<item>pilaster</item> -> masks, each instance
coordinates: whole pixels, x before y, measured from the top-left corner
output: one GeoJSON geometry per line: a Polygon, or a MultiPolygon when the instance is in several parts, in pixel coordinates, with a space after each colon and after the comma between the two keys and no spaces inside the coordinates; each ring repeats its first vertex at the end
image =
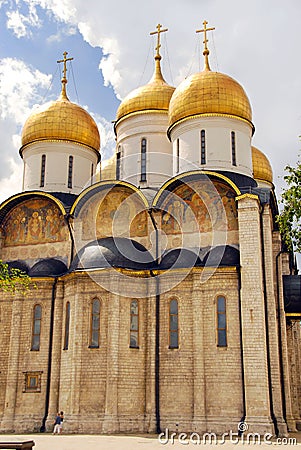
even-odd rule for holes
{"type": "Polygon", "coordinates": [[[238,213],[241,271],[241,305],[243,349],[243,360],[245,379],[246,416],[245,420],[248,425],[248,431],[263,434],[267,432],[273,433],[274,429],[270,415],[270,405],[268,375],[266,339],[266,329],[263,288],[262,255],[260,228],[259,200],[257,196],[250,194],[246,194],[237,198],[238,204],[238,213]]]}
{"type": "Polygon", "coordinates": [[[147,298],[147,315],[146,328],[147,326],[146,335],[146,356],[145,360],[146,364],[146,401],[145,412],[146,416],[145,419],[146,431],[149,433],[156,433],[156,404],[155,369],[155,357],[156,359],[155,350],[156,343],[155,345],[156,309],[156,299],[151,296],[147,298]]]}
{"type": "Polygon", "coordinates": [[[14,297],[11,301],[13,302],[11,320],[11,330],[9,348],[8,368],[7,375],[5,401],[4,412],[1,424],[1,432],[14,432],[14,424],[17,395],[18,385],[19,364],[20,344],[20,339],[22,320],[22,298],[14,297]]]}
{"type": "Polygon", "coordinates": [[[107,359],[107,379],[106,388],[105,411],[102,433],[115,433],[119,431],[118,410],[118,367],[119,331],[120,297],[116,294],[110,292],[108,303],[108,331],[107,329],[108,336],[107,359]]]}
{"type": "Polygon", "coordinates": [[[297,428],[300,426],[301,421],[300,416],[299,405],[298,390],[300,382],[299,367],[299,359],[297,341],[297,327],[301,328],[299,322],[289,322],[287,328],[287,334],[288,350],[290,370],[291,393],[292,407],[292,412],[297,428]]]}
{"type": "Polygon", "coordinates": [[[283,418],[281,380],[279,358],[279,343],[277,321],[276,311],[277,311],[275,290],[274,285],[273,256],[272,226],[273,228],[270,206],[266,204],[263,210],[262,215],[263,237],[264,263],[265,283],[267,307],[267,322],[269,342],[269,353],[272,389],[273,411],[276,419],[279,432],[281,436],[287,435],[287,426],[283,418]]]}
{"type": "Polygon", "coordinates": [[[207,428],[206,425],[206,403],[205,380],[204,352],[203,331],[204,330],[202,306],[202,298],[203,298],[200,286],[200,278],[198,273],[193,273],[193,280],[192,302],[193,334],[193,392],[194,401],[193,406],[193,431],[201,432],[205,432],[207,428]]]}
{"type": "Polygon", "coordinates": [[[63,319],[64,315],[63,311],[64,289],[63,281],[58,281],[56,288],[54,317],[53,336],[52,354],[51,375],[50,387],[49,406],[48,417],[46,423],[46,429],[49,430],[53,428],[53,421],[57,413],[60,408],[59,399],[60,373],[61,354],[63,345],[64,328],[63,323],[63,319]]]}
{"type": "Polygon", "coordinates": [[[293,416],[292,409],[290,374],[288,355],[288,346],[287,337],[286,320],[284,307],[283,288],[283,262],[282,260],[284,255],[281,252],[281,238],[279,232],[273,232],[273,244],[275,267],[275,284],[277,293],[278,323],[279,328],[278,332],[279,340],[280,363],[282,389],[284,394],[285,402],[284,400],[285,410],[285,418],[289,431],[293,432],[297,431],[296,427],[296,423],[293,416]]]}
{"type": "Polygon", "coordinates": [[[74,297],[74,302],[71,306],[72,315],[70,339],[71,346],[70,350],[72,354],[72,358],[70,382],[70,406],[68,418],[68,425],[70,422],[70,429],[76,429],[83,432],[81,425],[82,419],[80,413],[80,396],[81,390],[82,368],[83,329],[83,303],[81,288],[81,280],[76,285],[76,289],[74,297]]]}

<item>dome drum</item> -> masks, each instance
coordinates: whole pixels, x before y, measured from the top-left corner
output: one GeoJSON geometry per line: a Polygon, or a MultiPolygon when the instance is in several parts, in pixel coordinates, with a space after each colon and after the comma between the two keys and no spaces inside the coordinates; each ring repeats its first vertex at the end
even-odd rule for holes
{"type": "Polygon", "coordinates": [[[22,154],[25,166],[23,184],[24,190],[40,190],[41,188],[49,192],[67,192],[78,193],[84,188],[86,184],[91,182],[91,178],[92,168],[94,173],[100,157],[99,152],[93,151],[84,146],[74,143],[68,143],[60,141],[54,142],[38,142],[32,143],[24,148],[22,154]],[[41,186],[41,180],[42,164],[44,164],[44,177],[43,186],[41,186]],[[70,174],[71,179],[68,180],[70,174]]]}
{"type": "Polygon", "coordinates": [[[171,138],[173,146],[174,162],[174,175],[185,172],[198,169],[217,170],[224,170],[232,172],[240,173],[247,176],[252,177],[252,164],[250,146],[251,132],[248,124],[235,118],[219,117],[207,117],[199,116],[176,124],[171,133],[171,138]],[[204,132],[205,145],[204,149],[205,155],[205,161],[202,161],[201,153],[201,132],[204,132]],[[232,146],[234,144],[235,160],[233,158],[232,146]],[[235,142],[231,143],[234,135],[235,142]]]}

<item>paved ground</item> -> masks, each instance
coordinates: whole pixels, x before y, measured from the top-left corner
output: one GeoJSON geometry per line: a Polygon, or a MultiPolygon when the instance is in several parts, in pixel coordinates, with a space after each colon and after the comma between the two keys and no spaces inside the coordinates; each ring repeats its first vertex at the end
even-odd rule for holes
{"type": "MultiPolygon", "coordinates": [[[[34,450],[140,450],[173,449],[177,450],[182,449],[195,449],[201,446],[212,447],[219,447],[223,450],[249,448],[247,447],[255,448],[251,440],[249,443],[240,441],[236,443],[228,440],[224,444],[220,443],[210,445],[208,441],[199,445],[196,441],[197,436],[182,437],[182,443],[177,437],[172,444],[171,438],[167,443],[162,437],[162,443],[160,443],[157,436],[145,435],[141,436],[123,435],[114,436],[98,435],[62,435],[42,434],[20,435],[14,435],[0,434],[0,442],[34,440],[35,444],[34,450]]],[[[298,447],[300,450],[301,442],[301,433],[294,433],[289,436],[290,439],[295,438],[295,442],[287,440],[283,442],[270,441],[258,443],[255,447],[266,449],[272,449],[275,447],[298,447]]]]}

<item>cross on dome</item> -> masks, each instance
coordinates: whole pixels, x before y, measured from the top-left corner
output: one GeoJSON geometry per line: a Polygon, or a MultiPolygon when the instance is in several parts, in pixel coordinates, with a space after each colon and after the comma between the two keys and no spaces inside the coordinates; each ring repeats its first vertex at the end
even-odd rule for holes
{"type": "Polygon", "coordinates": [[[167,28],[163,29],[161,27],[163,26],[160,24],[158,24],[156,28],[157,28],[157,31],[150,32],[150,35],[153,35],[157,34],[157,44],[156,48],[155,48],[157,52],[156,55],[156,59],[161,59],[161,54],[160,56],[159,50],[161,46],[160,41],[160,34],[169,30],[167,28]]]}
{"type": "Polygon", "coordinates": [[[196,33],[204,32],[204,39],[203,44],[204,42],[204,47],[203,54],[205,58],[205,70],[210,70],[209,62],[208,58],[209,54],[209,50],[207,46],[208,41],[207,36],[207,32],[215,30],[215,27],[207,28],[207,25],[208,23],[205,19],[203,23],[204,28],[200,30],[196,30],[196,33]]]}
{"type": "Polygon", "coordinates": [[[65,51],[63,54],[64,58],[60,60],[57,61],[57,63],[64,63],[63,68],[63,78],[61,79],[62,85],[62,89],[61,96],[67,98],[66,91],[66,85],[68,81],[67,78],[67,63],[68,61],[72,61],[74,59],[73,57],[69,58],[67,58],[68,52],[65,51]]]}

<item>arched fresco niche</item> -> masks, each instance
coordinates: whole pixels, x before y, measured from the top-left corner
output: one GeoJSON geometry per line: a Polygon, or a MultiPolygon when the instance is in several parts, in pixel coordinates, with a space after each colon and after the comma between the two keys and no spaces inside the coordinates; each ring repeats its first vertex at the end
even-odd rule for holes
{"type": "Polygon", "coordinates": [[[37,198],[24,201],[10,211],[3,224],[4,234],[4,247],[31,245],[34,244],[52,243],[64,241],[68,239],[68,228],[65,222],[63,215],[57,205],[47,199],[40,198],[37,198]]]}
{"type": "Polygon", "coordinates": [[[81,239],[85,241],[114,236],[115,237],[144,238],[148,237],[148,216],[146,207],[139,194],[124,186],[115,186],[112,188],[103,188],[97,191],[85,201],[76,219],[81,223],[81,239]]]}
{"type": "Polygon", "coordinates": [[[190,246],[209,246],[219,244],[238,244],[238,229],[237,210],[235,202],[236,194],[232,187],[221,181],[211,180],[207,177],[197,180],[191,180],[187,182],[183,182],[179,185],[171,192],[166,195],[164,200],[160,206],[162,211],[161,226],[162,231],[169,237],[169,247],[177,245],[183,245],[183,239],[179,240],[178,236],[198,235],[195,239],[187,237],[186,240],[190,246]]]}

